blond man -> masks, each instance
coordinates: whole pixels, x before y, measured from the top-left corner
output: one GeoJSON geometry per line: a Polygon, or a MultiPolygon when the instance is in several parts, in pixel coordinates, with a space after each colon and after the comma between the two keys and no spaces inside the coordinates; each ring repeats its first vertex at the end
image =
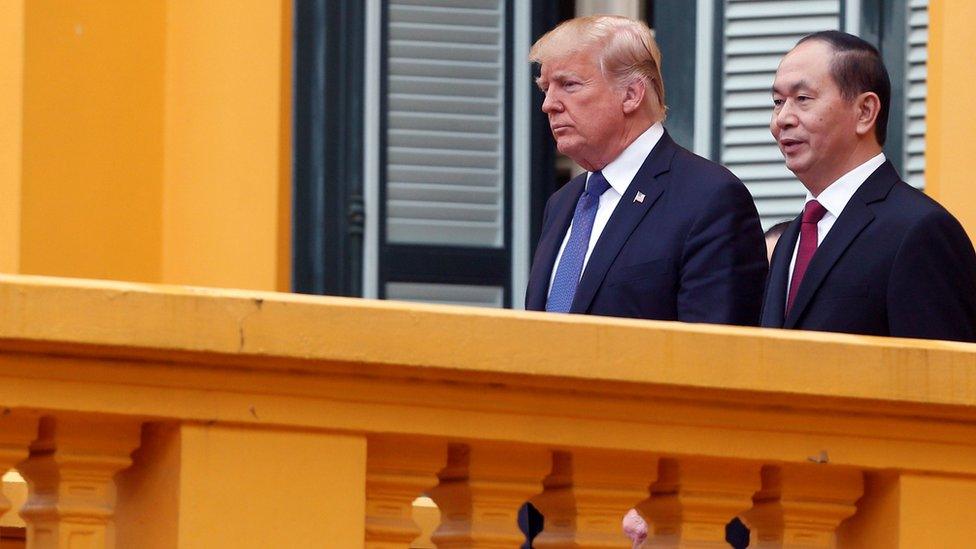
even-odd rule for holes
{"type": "Polygon", "coordinates": [[[682,148],[671,139],[662,124],[666,111],[660,53],[645,23],[617,16],[591,16],[566,21],[539,39],[530,51],[530,60],[541,67],[537,82],[545,97],[542,109],[547,115],[558,149],[586,170],[549,198],[526,293],[526,309],[651,319],[747,325],[757,325],[767,264],[763,237],[756,209],[747,189],[731,172],[682,148]]]}

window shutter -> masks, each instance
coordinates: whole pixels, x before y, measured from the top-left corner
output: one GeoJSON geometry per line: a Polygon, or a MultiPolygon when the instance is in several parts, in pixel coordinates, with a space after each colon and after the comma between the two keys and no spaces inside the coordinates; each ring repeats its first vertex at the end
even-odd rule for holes
{"type": "Polygon", "coordinates": [[[465,246],[504,247],[504,181],[505,13],[503,0],[395,0],[388,5],[388,95],[386,219],[386,238],[389,243],[465,246]]]}
{"type": "Polygon", "coordinates": [[[457,284],[434,284],[391,282],[386,285],[387,298],[406,301],[473,306],[494,307],[498,308],[503,306],[504,293],[503,288],[497,287],[457,284]]]}
{"type": "Polygon", "coordinates": [[[804,35],[820,30],[840,28],[840,0],[784,0],[778,1],[726,0],[723,14],[722,99],[721,130],[719,140],[719,160],[741,179],[752,193],[765,228],[779,221],[795,217],[802,209],[805,189],[785,166],[782,156],[769,131],[772,103],[770,90],[780,58],[804,35]]]}
{"type": "Polygon", "coordinates": [[[908,183],[917,188],[924,188],[925,155],[927,72],[928,14],[928,0],[909,0],[908,5],[907,52],[906,82],[905,131],[905,147],[903,176],[908,183]]]}
{"type": "Polygon", "coordinates": [[[498,307],[512,304],[511,277],[510,180],[510,77],[513,9],[510,0],[384,0],[382,73],[384,77],[380,134],[386,139],[381,152],[379,272],[379,297],[405,300],[490,306],[498,307]]]}

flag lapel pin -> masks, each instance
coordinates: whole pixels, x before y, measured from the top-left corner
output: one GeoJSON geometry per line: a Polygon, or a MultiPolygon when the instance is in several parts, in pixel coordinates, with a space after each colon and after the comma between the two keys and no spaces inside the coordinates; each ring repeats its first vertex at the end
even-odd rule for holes
{"type": "Polygon", "coordinates": [[[645,196],[643,192],[638,191],[635,196],[634,201],[636,203],[643,203],[644,201],[645,196]]]}

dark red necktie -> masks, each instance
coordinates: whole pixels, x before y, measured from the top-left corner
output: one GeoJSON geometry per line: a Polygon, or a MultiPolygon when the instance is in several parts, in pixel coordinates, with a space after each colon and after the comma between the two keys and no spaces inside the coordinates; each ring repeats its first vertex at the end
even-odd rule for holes
{"type": "Polygon", "coordinates": [[[818,223],[826,213],[826,209],[816,200],[811,200],[805,204],[801,222],[800,239],[789,290],[785,314],[788,315],[793,305],[796,295],[808,266],[818,246],[818,223]]]}

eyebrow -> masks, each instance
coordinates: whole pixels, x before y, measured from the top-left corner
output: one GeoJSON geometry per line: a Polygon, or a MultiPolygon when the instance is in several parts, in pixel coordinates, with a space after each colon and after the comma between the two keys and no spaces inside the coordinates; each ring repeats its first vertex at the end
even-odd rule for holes
{"type": "Polygon", "coordinates": [[[561,82],[571,78],[581,78],[576,72],[566,70],[554,72],[548,80],[541,76],[541,75],[535,79],[536,85],[542,89],[542,84],[549,81],[554,81],[561,82]]]}
{"type": "Polygon", "coordinates": [[[809,89],[811,87],[807,81],[802,79],[789,86],[787,93],[779,90],[778,91],[775,83],[771,88],[771,92],[775,94],[786,95],[793,93],[801,89],[805,88],[809,89]]]}

